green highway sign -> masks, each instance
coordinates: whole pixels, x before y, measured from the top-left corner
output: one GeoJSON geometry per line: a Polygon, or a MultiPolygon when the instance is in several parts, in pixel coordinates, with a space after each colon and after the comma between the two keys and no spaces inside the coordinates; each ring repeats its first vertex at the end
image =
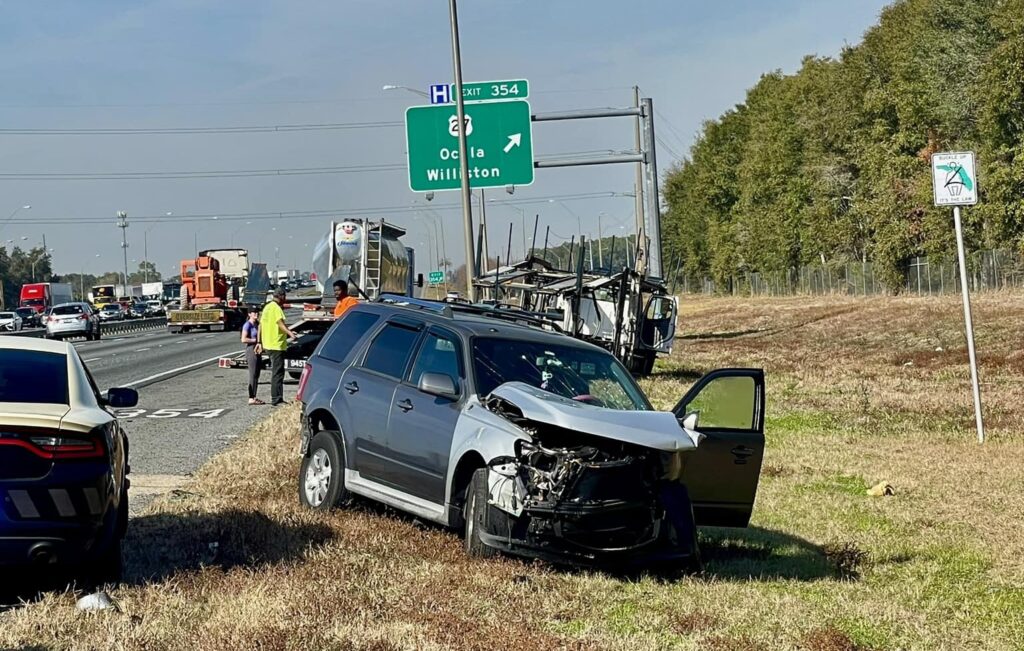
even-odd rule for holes
{"type": "MultiPolygon", "coordinates": [[[[508,80],[477,82],[468,82],[463,84],[463,97],[465,101],[483,101],[513,99],[527,99],[529,90],[528,80],[519,80],[508,80]]],[[[455,94],[454,84],[435,84],[430,87],[429,96],[432,104],[446,104],[454,102],[455,94]]]]}
{"type": "MultiPolygon", "coordinates": [[[[531,185],[534,179],[531,114],[529,102],[521,100],[507,100],[465,104],[467,151],[470,187],[478,188],[531,185]]],[[[455,106],[450,103],[428,106],[414,106],[406,110],[406,130],[410,189],[416,192],[425,192],[460,189],[461,183],[458,138],[458,120],[455,106]]]]}
{"type": "MultiPolygon", "coordinates": [[[[526,99],[528,95],[528,80],[512,80],[507,81],[472,82],[463,84],[463,100],[468,101],[478,101],[512,99],[526,99]]],[[[453,91],[454,96],[454,84],[453,91]]]]}
{"type": "Polygon", "coordinates": [[[444,279],[444,275],[443,271],[430,271],[429,274],[429,283],[433,285],[437,285],[443,283],[444,279]]]}

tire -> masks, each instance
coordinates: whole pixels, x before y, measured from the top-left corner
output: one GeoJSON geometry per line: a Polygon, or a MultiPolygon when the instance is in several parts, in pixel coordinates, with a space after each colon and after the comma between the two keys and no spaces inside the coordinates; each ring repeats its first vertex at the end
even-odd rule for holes
{"type": "Polygon", "coordinates": [[[464,531],[464,548],[468,556],[472,558],[490,558],[498,556],[500,552],[496,549],[488,546],[480,539],[479,532],[486,527],[488,522],[487,487],[487,468],[480,468],[475,471],[468,489],[465,503],[463,507],[464,531]]]}
{"type": "Polygon", "coordinates": [[[349,493],[344,486],[344,453],[339,443],[341,434],[335,431],[320,431],[312,438],[307,455],[302,460],[298,476],[298,490],[300,505],[319,511],[326,511],[342,505],[349,499],[349,493]]]}
{"type": "Polygon", "coordinates": [[[100,327],[98,325],[94,328],[93,339],[94,341],[98,341],[101,340],[102,331],[100,327]]]}

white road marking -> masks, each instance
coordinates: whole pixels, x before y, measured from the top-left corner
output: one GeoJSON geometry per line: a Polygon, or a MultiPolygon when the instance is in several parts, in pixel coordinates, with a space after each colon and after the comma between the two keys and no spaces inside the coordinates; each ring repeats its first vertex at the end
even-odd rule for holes
{"type": "Polygon", "coordinates": [[[102,359],[101,357],[96,357],[94,358],[86,359],[82,360],[87,363],[95,361],[102,359]]]}
{"type": "Polygon", "coordinates": [[[151,348],[144,348],[140,349],[138,349],[134,352],[143,352],[151,350],[151,348]]]}
{"type": "Polygon", "coordinates": [[[198,362],[159,373],[130,383],[122,385],[126,387],[130,387],[149,382],[164,377],[188,371],[219,360],[222,355],[217,356],[198,362]]]}

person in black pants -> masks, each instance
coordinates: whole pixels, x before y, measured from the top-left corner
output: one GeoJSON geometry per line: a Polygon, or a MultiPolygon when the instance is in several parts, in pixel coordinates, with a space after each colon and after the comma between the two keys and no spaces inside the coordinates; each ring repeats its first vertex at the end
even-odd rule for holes
{"type": "Polygon", "coordinates": [[[271,404],[277,406],[285,403],[283,396],[284,358],[288,342],[296,340],[296,334],[286,326],[283,308],[286,301],[286,293],[281,287],[273,292],[273,299],[264,306],[261,315],[260,342],[271,361],[271,404]]]}
{"type": "Polygon", "coordinates": [[[256,307],[249,312],[248,319],[243,326],[241,334],[241,341],[245,346],[245,354],[248,370],[249,381],[248,386],[248,405],[264,405],[263,401],[257,398],[257,393],[262,364],[262,347],[259,336],[259,321],[260,311],[256,307]]]}

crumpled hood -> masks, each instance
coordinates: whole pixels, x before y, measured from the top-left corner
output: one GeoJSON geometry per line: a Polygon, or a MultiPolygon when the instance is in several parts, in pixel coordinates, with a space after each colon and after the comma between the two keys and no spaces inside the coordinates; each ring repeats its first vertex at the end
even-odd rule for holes
{"type": "Polygon", "coordinates": [[[519,408],[525,418],[551,425],[667,452],[674,452],[694,450],[701,439],[701,435],[683,428],[673,413],[652,411],[629,411],[604,408],[565,398],[521,382],[507,382],[495,388],[491,395],[505,400],[519,408]]]}

